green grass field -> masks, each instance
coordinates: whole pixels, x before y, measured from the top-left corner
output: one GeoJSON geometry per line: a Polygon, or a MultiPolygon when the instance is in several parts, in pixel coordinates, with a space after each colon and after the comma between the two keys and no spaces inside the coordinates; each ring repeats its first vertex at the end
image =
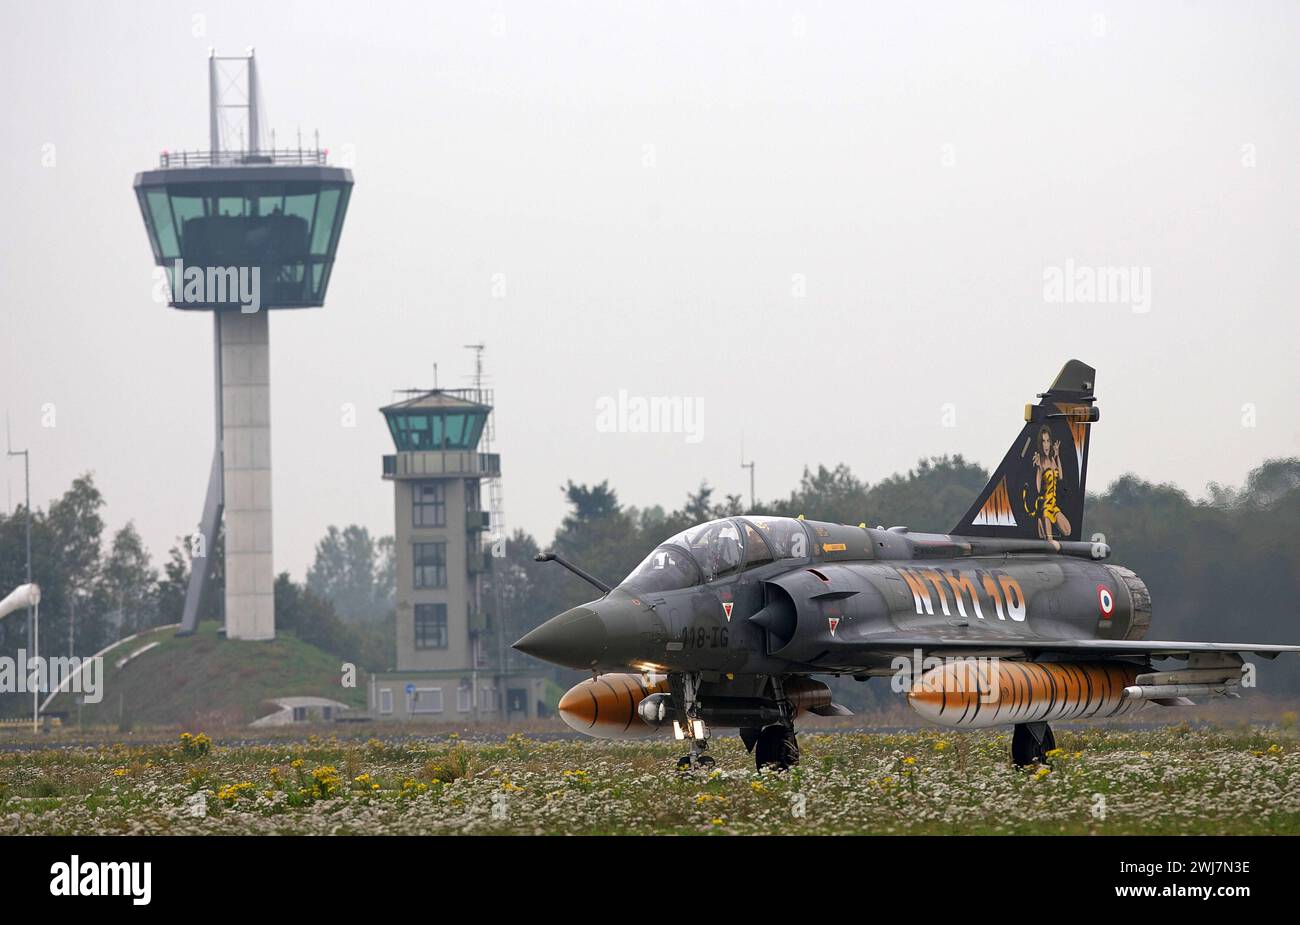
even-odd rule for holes
{"type": "Polygon", "coordinates": [[[627,834],[874,833],[957,834],[1300,833],[1300,741],[1291,727],[1167,727],[1156,729],[1059,730],[1052,768],[1018,772],[1007,765],[1007,734],[867,733],[802,734],[803,762],[790,773],[758,772],[736,738],[718,739],[712,750],[719,764],[712,772],[678,775],[672,765],[681,748],[671,741],[613,743],[584,740],[540,741],[516,734],[496,741],[466,739],[454,734],[388,740],[328,737],[233,744],[170,741],[139,745],[37,747],[0,751],[0,833],[88,834],[101,833],[627,834]]]}

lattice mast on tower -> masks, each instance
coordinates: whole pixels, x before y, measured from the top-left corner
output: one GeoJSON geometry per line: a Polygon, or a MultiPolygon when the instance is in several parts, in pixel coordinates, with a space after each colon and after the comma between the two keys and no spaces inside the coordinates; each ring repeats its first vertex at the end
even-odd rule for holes
{"type": "MultiPolygon", "coordinates": [[[[491,578],[494,613],[494,627],[496,631],[498,652],[498,668],[503,674],[508,673],[511,650],[508,644],[507,618],[501,584],[505,563],[499,561],[497,556],[489,555],[489,574],[491,578]]],[[[480,403],[493,407],[493,412],[488,416],[481,442],[483,453],[495,453],[495,423],[496,415],[493,390],[486,387],[486,375],[484,365],[485,343],[464,345],[475,353],[475,370],[473,376],[473,387],[480,403]]],[[[503,504],[503,489],[500,473],[487,478],[489,529],[484,541],[491,551],[506,540],[503,504]]]]}

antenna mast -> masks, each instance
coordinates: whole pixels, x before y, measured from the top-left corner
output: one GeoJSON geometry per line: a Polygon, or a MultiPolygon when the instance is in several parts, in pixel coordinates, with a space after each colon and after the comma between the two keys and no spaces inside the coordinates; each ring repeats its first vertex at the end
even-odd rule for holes
{"type": "Polygon", "coordinates": [[[745,463],[744,436],[742,431],[741,440],[741,458],[740,467],[749,469],[750,479],[750,509],[749,513],[756,513],[755,478],[755,462],[752,460],[745,463]]]}
{"type": "MultiPolygon", "coordinates": [[[[494,390],[485,387],[486,375],[484,368],[484,353],[487,345],[481,343],[465,345],[465,348],[475,351],[475,371],[473,375],[473,385],[477,402],[494,407],[494,390]]],[[[499,477],[487,478],[489,493],[490,535],[495,538],[504,535],[504,522],[502,488],[499,477]]],[[[494,451],[495,435],[495,407],[488,415],[480,442],[481,452],[490,453],[494,451]]]]}
{"type": "Polygon", "coordinates": [[[245,56],[219,56],[214,49],[209,48],[209,132],[212,163],[217,163],[219,155],[233,147],[222,143],[222,128],[228,128],[228,137],[236,133],[246,138],[246,153],[254,155],[260,152],[260,135],[259,90],[254,47],[250,46],[245,56]],[[225,110],[244,110],[246,125],[224,125],[225,110]],[[224,62],[241,62],[244,66],[242,78],[243,99],[237,98],[242,83],[238,71],[232,74],[224,71],[220,65],[224,62]],[[226,94],[232,90],[236,100],[227,103],[226,94]]]}
{"type": "MultiPolygon", "coordinates": [[[[486,377],[484,363],[485,343],[463,345],[475,353],[473,384],[476,400],[482,404],[493,406],[493,410],[488,414],[480,441],[480,453],[493,453],[495,446],[495,423],[494,390],[485,387],[486,377]]],[[[491,555],[489,568],[492,584],[492,597],[494,605],[494,626],[497,635],[498,649],[498,661],[497,670],[503,674],[509,674],[508,662],[511,652],[507,643],[507,622],[504,598],[500,580],[502,572],[497,566],[496,557],[491,555]]],[[[499,476],[493,476],[483,480],[487,482],[489,522],[488,542],[490,549],[504,539],[505,531],[503,503],[503,489],[499,476]]]]}

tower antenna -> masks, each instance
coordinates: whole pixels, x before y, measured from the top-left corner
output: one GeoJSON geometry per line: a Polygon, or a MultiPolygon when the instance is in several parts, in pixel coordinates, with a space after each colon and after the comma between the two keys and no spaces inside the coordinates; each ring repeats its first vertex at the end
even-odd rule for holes
{"type": "MultiPolygon", "coordinates": [[[[494,555],[490,555],[488,561],[494,607],[494,620],[498,649],[498,668],[504,675],[509,676],[511,651],[507,643],[509,619],[501,586],[502,572],[494,555]]],[[[502,482],[498,474],[494,474],[484,480],[488,490],[488,541],[494,551],[504,539],[505,531],[502,482]]],[[[473,383],[475,398],[481,404],[494,405],[493,390],[485,388],[484,354],[487,346],[482,342],[464,345],[475,353],[473,383]]],[[[495,452],[495,408],[488,413],[480,443],[481,452],[488,454],[495,452]]]]}
{"type": "Polygon", "coordinates": [[[487,345],[480,343],[472,344],[464,345],[466,349],[475,350],[475,371],[473,375],[474,388],[480,391],[483,387],[483,355],[487,345]]]}
{"type": "Polygon", "coordinates": [[[742,469],[746,468],[749,469],[750,479],[750,513],[756,513],[755,478],[755,461],[745,462],[744,435],[742,430],[741,439],[741,460],[740,465],[742,469]]]}

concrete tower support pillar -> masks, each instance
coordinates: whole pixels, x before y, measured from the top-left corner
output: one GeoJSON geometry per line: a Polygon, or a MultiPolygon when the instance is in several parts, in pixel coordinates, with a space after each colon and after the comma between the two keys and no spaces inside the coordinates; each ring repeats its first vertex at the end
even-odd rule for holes
{"type": "Polygon", "coordinates": [[[271,490],[271,445],[269,383],[269,312],[243,313],[229,311],[220,313],[223,426],[223,461],[225,542],[225,621],[227,638],[259,640],[274,639],[274,619],[271,490]]]}

